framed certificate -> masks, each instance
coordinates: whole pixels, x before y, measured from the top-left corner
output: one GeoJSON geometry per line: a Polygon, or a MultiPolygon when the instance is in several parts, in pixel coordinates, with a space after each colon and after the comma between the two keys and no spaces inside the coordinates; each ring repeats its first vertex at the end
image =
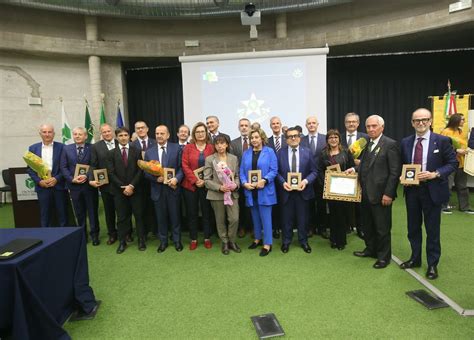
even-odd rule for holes
{"type": "Polygon", "coordinates": [[[291,186],[292,190],[298,190],[298,188],[302,180],[302,178],[301,173],[297,172],[289,172],[287,175],[287,183],[291,186]]]}
{"type": "Polygon", "coordinates": [[[323,197],[325,199],[352,202],[361,202],[361,188],[359,183],[357,174],[346,174],[342,172],[338,172],[326,170],[325,175],[323,197]]]}
{"type": "Polygon", "coordinates": [[[163,172],[164,182],[165,184],[169,182],[168,181],[175,177],[175,169],[173,168],[163,168],[163,172]]]}
{"type": "Polygon", "coordinates": [[[81,164],[77,163],[75,168],[74,177],[77,177],[81,175],[87,175],[87,174],[89,170],[90,166],[85,164],[81,164]]]}
{"type": "Polygon", "coordinates": [[[109,184],[107,169],[97,169],[93,171],[94,179],[96,181],[101,185],[109,184]]]}
{"type": "Polygon", "coordinates": [[[328,166],[327,166],[326,170],[338,172],[341,172],[340,164],[336,164],[328,166]]]}
{"type": "Polygon", "coordinates": [[[466,155],[465,154],[464,172],[470,175],[470,176],[474,176],[474,150],[469,148],[467,149],[468,151],[466,155]]]}
{"type": "Polygon", "coordinates": [[[421,165],[419,164],[404,164],[402,168],[401,178],[400,179],[400,183],[406,185],[419,185],[419,181],[417,177],[419,173],[421,170],[421,165]]]}
{"type": "Polygon", "coordinates": [[[257,184],[257,182],[261,180],[261,170],[249,170],[248,173],[248,180],[251,185],[257,184]]]}
{"type": "Polygon", "coordinates": [[[194,170],[193,172],[197,179],[203,180],[204,178],[204,167],[200,167],[200,168],[194,170]]]}

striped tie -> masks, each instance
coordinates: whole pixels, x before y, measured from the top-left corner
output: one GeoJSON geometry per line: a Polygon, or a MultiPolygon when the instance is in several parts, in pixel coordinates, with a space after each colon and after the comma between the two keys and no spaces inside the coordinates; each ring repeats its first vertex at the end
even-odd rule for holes
{"type": "Polygon", "coordinates": [[[281,146],[280,141],[280,137],[274,137],[275,139],[275,150],[278,152],[280,150],[281,146]]]}

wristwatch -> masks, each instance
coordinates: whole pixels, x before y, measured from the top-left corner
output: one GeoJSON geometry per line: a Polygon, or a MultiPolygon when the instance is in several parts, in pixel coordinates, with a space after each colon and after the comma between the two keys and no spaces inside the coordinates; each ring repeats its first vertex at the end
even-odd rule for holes
{"type": "Polygon", "coordinates": [[[436,175],[436,178],[440,178],[441,176],[440,172],[437,170],[435,171],[436,175]]]}

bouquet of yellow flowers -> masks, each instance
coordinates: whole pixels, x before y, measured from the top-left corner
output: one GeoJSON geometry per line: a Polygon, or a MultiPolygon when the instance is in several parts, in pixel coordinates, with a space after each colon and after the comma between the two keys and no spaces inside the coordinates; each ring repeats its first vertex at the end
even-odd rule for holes
{"type": "Polygon", "coordinates": [[[455,137],[449,136],[450,140],[451,138],[451,143],[453,147],[455,150],[459,149],[463,149],[462,143],[455,137]]]}
{"type": "Polygon", "coordinates": [[[39,177],[43,180],[51,178],[51,173],[46,164],[45,165],[42,159],[42,158],[33,153],[29,151],[28,150],[23,157],[24,160],[29,167],[37,173],[38,177],[39,177]]]}
{"type": "Polygon", "coordinates": [[[349,150],[352,154],[355,160],[356,159],[359,157],[366,146],[367,144],[367,140],[364,138],[360,138],[353,143],[351,145],[349,148],[349,150]]]}
{"type": "Polygon", "coordinates": [[[155,176],[159,177],[163,175],[163,169],[161,165],[157,160],[153,160],[149,161],[138,160],[137,165],[138,163],[139,168],[148,173],[155,176]]]}

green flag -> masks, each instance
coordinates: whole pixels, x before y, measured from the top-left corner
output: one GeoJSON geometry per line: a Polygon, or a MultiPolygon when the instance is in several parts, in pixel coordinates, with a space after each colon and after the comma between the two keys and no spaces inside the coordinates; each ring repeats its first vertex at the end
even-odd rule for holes
{"type": "Polygon", "coordinates": [[[105,112],[104,103],[102,102],[100,114],[100,126],[101,126],[106,123],[105,112]]]}
{"type": "Polygon", "coordinates": [[[86,102],[85,118],[85,122],[84,126],[87,132],[87,137],[86,142],[89,143],[94,143],[94,126],[91,119],[89,112],[88,103],[86,102]]]}
{"type": "Polygon", "coordinates": [[[62,119],[62,143],[66,144],[67,145],[73,143],[72,136],[72,132],[68,122],[63,102],[61,100],[61,106],[62,113],[61,111],[62,119]]]}

